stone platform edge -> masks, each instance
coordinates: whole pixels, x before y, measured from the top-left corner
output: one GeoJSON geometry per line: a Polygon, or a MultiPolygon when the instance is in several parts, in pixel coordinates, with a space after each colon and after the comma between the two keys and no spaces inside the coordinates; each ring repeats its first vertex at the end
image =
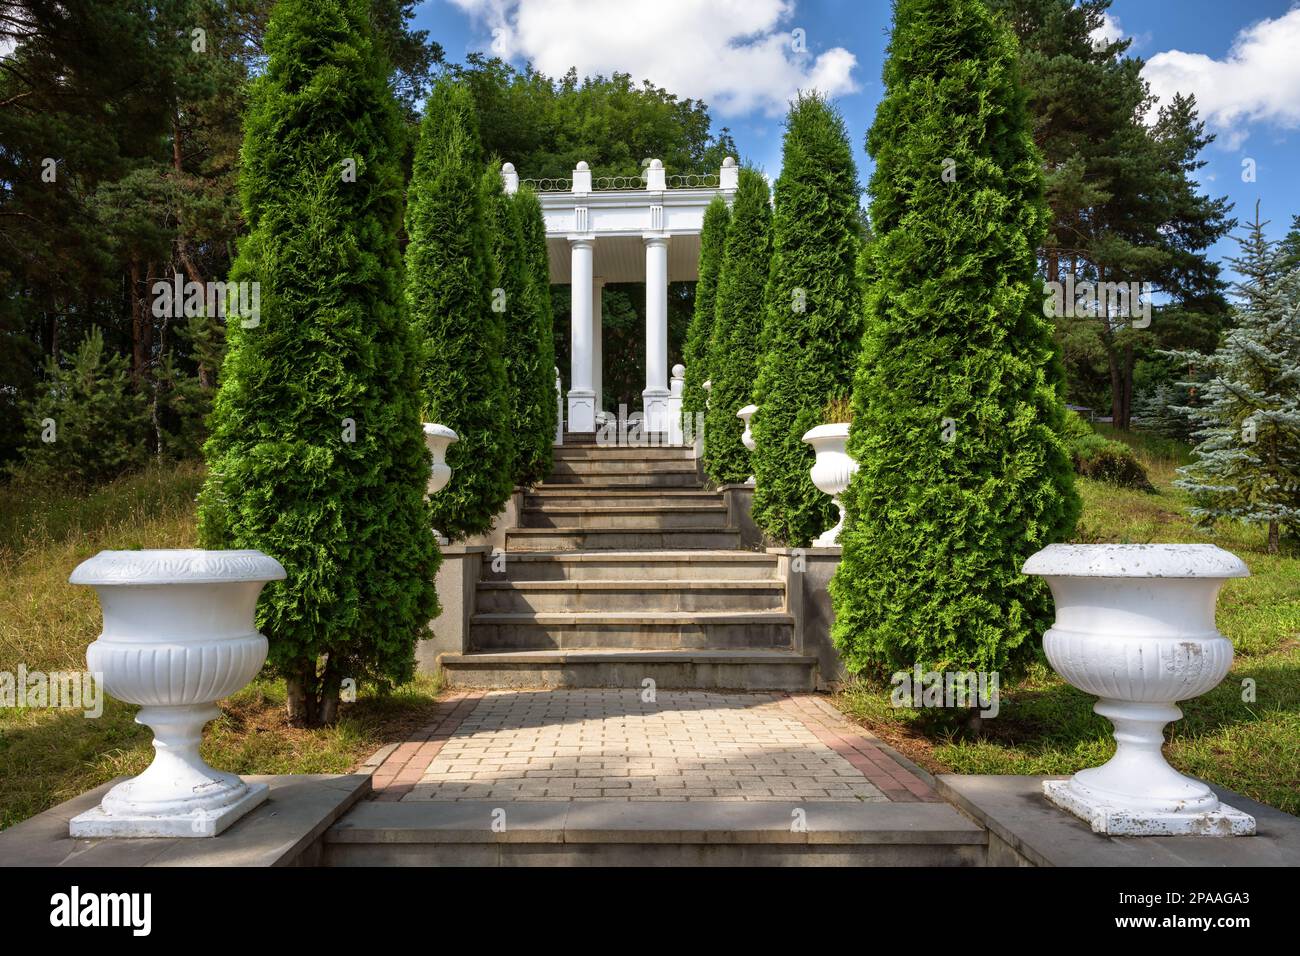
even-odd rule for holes
{"type": "Polygon", "coordinates": [[[112,838],[71,838],[68,831],[69,819],[99,804],[107,790],[125,778],[115,779],[0,832],[0,866],[101,866],[124,867],[176,866],[263,867],[315,865],[320,862],[322,835],[371,791],[370,773],[347,774],[249,775],[243,778],[250,783],[267,783],[269,798],[216,837],[112,838]]]}
{"type": "Polygon", "coordinates": [[[940,774],[934,778],[935,792],[988,832],[988,866],[1197,867],[1300,866],[1300,818],[1213,784],[1209,784],[1221,801],[1256,817],[1257,833],[1253,836],[1163,836],[1119,837],[1095,834],[1086,822],[1051,804],[1043,794],[1042,782],[1069,778],[1054,776],[940,774]]]}

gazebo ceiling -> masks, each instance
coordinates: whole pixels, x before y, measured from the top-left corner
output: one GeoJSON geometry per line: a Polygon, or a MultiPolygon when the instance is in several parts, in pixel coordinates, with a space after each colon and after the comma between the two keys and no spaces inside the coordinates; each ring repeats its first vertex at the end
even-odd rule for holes
{"type": "MultiPolygon", "coordinates": [[[[625,282],[644,282],[646,273],[645,243],[640,236],[600,236],[595,239],[593,275],[610,283],[625,282]]],[[[696,234],[671,235],[668,244],[668,277],[670,282],[693,281],[698,278],[698,262],[700,250],[700,235],[696,234]]],[[[570,247],[567,238],[552,237],[547,240],[550,277],[552,284],[569,284],[571,277],[570,247]]]]}

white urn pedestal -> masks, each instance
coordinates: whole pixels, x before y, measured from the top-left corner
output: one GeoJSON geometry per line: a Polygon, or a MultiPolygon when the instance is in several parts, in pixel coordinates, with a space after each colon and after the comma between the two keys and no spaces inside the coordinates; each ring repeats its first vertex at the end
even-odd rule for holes
{"type": "Polygon", "coordinates": [[[839,535],[844,526],[845,512],[840,496],[847,488],[853,475],[860,466],[846,451],[850,425],[846,423],[831,423],[815,427],[804,434],[801,439],[813,447],[816,457],[810,476],[813,483],[822,492],[831,496],[838,511],[838,521],[834,526],[821,534],[812,544],[816,547],[831,547],[839,545],[839,535]]]}
{"type": "MultiPolygon", "coordinates": [[[[751,428],[751,418],[758,410],[758,405],[750,403],[737,411],[737,417],[741,419],[744,425],[744,429],[741,438],[743,446],[752,454],[756,448],[756,443],[751,428]]],[[[756,478],[751,475],[745,483],[751,485],[756,485],[756,478]]]]}
{"type": "Polygon", "coordinates": [[[266,784],[248,784],[235,775],[210,768],[198,754],[204,724],[220,715],[216,702],[243,688],[257,675],[267,655],[267,640],[255,629],[254,612],[263,584],[287,576],[281,564],[259,551],[143,550],[103,551],[76,567],[69,582],[95,587],[103,613],[103,632],[87,651],[88,669],[101,677],[106,694],[141,707],[135,720],[154,730],[155,759],[142,774],[112,787],[99,806],[71,819],[69,829],[71,837],[200,837],[217,835],[267,798],[266,784]]]}
{"type": "Polygon", "coordinates": [[[1044,782],[1044,794],[1051,803],[1087,821],[1095,833],[1119,836],[1174,835],[1228,836],[1254,834],[1255,818],[1220,802],[1209,787],[1171,768],[1162,754],[1164,725],[1183,717],[1176,703],[1207,693],[1222,681],[1233,663],[1233,646],[1215,627],[1215,604],[1225,580],[1250,574],[1245,564],[1233,554],[1209,544],[1094,545],[1053,544],[1028,558],[1022,572],[1046,578],[1056,603],[1056,621],[1044,636],[1044,650],[1054,670],[1071,685],[1099,698],[1093,709],[1113,723],[1117,752],[1104,766],[1082,770],[1068,780],[1044,782]]]}

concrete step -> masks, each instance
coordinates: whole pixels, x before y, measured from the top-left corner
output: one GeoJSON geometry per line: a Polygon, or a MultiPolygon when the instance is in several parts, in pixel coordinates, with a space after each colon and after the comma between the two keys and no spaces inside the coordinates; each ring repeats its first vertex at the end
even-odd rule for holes
{"type": "Polygon", "coordinates": [[[975,866],[987,863],[988,834],[945,803],[925,803],[689,800],[685,801],[500,801],[405,800],[362,802],[322,835],[323,866],[866,866],[975,866]],[[808,822],[804,829],[792,828],[791,820],[802,817],[808,822]],[[498,825],[504,812],[508,830],[498,825]]]}
{"type": "Polygon", "coordinates": [[[650,613],[673,612],[779,611],[784,609],[784,584],[773,579],[693,580],[483,581],[478,582],[475,608],[479,613],[580,612],[646,611],[650,613]]]}
{"type": "Polygon", "coordinates": [[[611,454],[591,457],[557,458],[553,464],[552,477],[642,474],[650,472],[657,473],[698,475],[695,461],[683,459],[648,459],[644,457],[615,457],[611,454]]]}
{"type": "Polygon", "coordinates": [[[736,611],[583,611],[506,613],[502,612],[476,613],[471,617],[469,643],[475,651],[590,649],[658,650],[705,649],[718,650],[789,649],[793,644],[793,618],[782,610],[736,611]]]}
{"type": "Polygon", "coordinates": [[[627,490],[684,489],[702,491],[704,486],[695,470],[674,469],[670,470],[658,468],[616,472],[605,471],[587,472],[577,472],[557,467],[539,488],[554,488],[570,490],[577,488],[596,490],[623,489],[627,490]]]}
{"type": "Polygon", "coordinates": [[[718,492],[686,488],[653,488],[649,489],[621,486],[598,488],[589,485],[567,486],[538,485],[525,495],[524,504],[527,509],[549,506],[598,508],[624,506],[634,507],[682,505],[719,505],[723,500],[718,492]]]}
{"type": "Polygon", "coordinates": [[[642,688],[648,678],[660,689],[726,689],[807,691],[815,688],[817,658],[784,650],[631,650],[624,648],[589,648],[578,650],[556,650],[441,654],[439,661],[452,686],[503,688],[518,687],[577,687],[642,688]]]}
{"type": "Polygon", "coordinates": [[[677,461],[689,461],[693,463],[695,459],[692,449],[676,447],[611,447],[576,445],[554,447],[554,460],[559,461],[586,460],[615,461],[620,460],[650,462],[677,461]]]}
{"type": "Polygon", "coordinates": [[[761,552],[702,550],[646,552],[639,551],[555,552],[538,551],[521,553],[507,552],[502,573],[493,572],[490,561],[483,564],[483,581],[567,581],[648,580],[678,581],[727,579],[732,580],[775,579],[778,558],[761,552]]]}
{"type": "Polygon", "coordinates": [[[725,527],[727,519],[727,507],[716,501],[712,504],[628,505],[607,506],[556,504],[550,502],[534,507],[525,507],[521,516],[522,525],[527,528],[638,529],[691,529],[725,527]]]}
{"type": "Polygon", "coordinates": [[[521,528],[508,530],[505,534],[507,552],[572,550],[579,551],[606,550],[637,551],[657,551],[679,549],[739,549],[741,543],[739,530],[719,526],[711,528],[630,530],[610,528],[521,528]]]}

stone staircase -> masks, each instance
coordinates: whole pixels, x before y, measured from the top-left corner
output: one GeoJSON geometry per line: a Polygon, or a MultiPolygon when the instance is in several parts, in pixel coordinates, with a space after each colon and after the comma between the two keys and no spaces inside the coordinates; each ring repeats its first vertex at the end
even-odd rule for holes
{"type": "Polygon", "coordinates": [[[505,531],[505,567],[498,572],[486,561],[477,586],[466,654],[442,654],[440,661],[453,684],[464,686],[640,687],[647,677],[664,689],[812,689],[816,682],[816,658],[799,652],[776,557],[742,548],[740,530],[730,525],[721,493],[705,490],[689,448],[606,448],[571,442],[557,448],[552,475],[525,496],[518,527],[505,531]]]}

